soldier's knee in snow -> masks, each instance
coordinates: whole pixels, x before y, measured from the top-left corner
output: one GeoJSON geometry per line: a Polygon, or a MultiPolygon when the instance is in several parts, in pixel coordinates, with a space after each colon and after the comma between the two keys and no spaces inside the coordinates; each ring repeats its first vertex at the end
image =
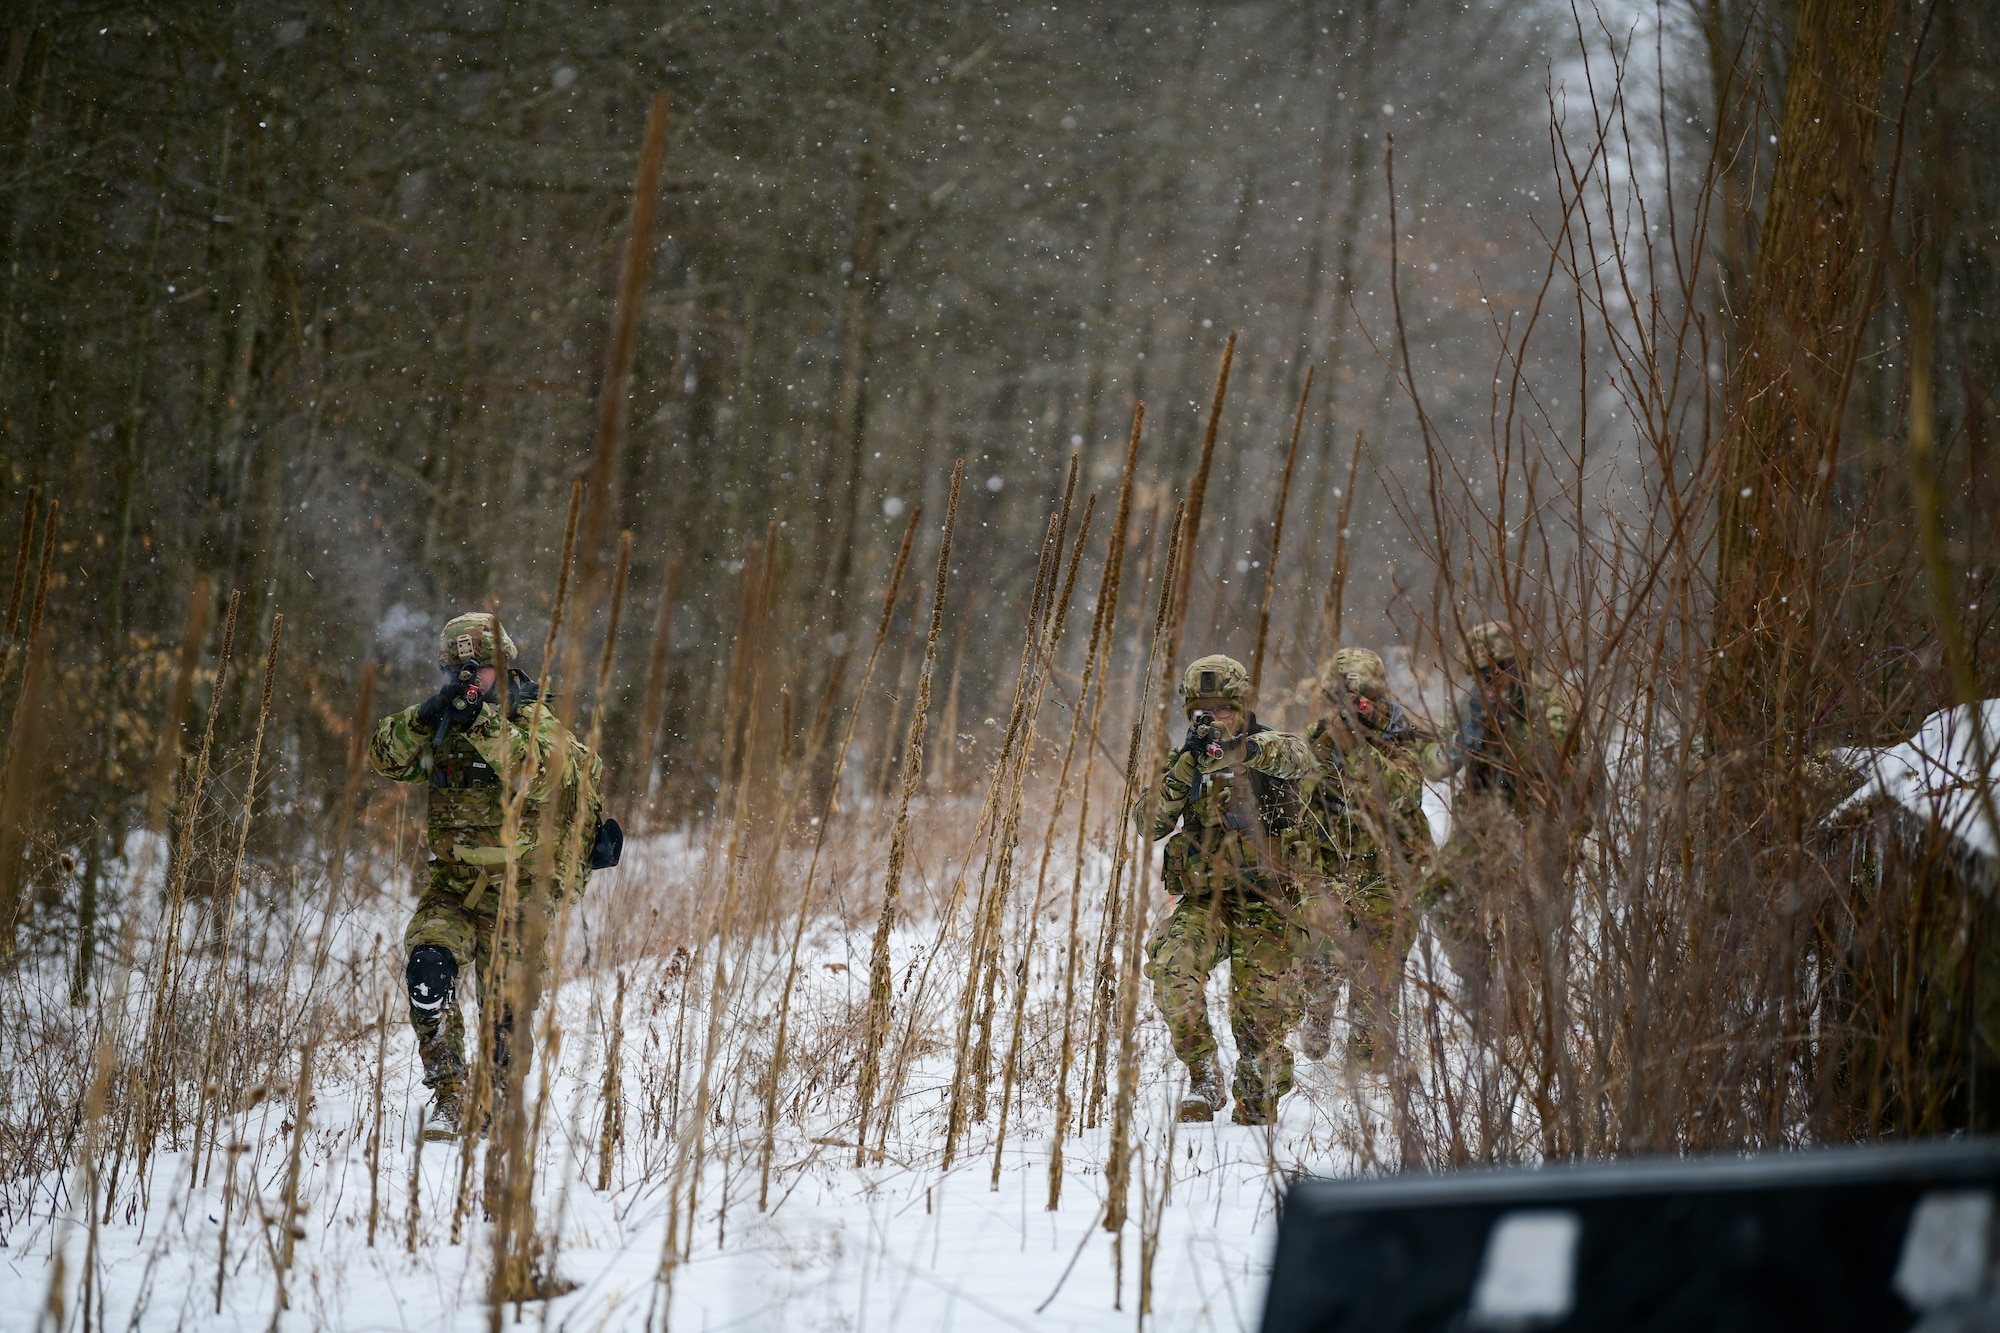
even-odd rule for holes
{"type": "Polygon", "coordinates": [[[420,944],[412,951],[406,967],[406,982],[412,1007],[426,1014],[435,1014],[452,998],[459,969],[455,958],[449,950],[437,944],[420,944]]]}

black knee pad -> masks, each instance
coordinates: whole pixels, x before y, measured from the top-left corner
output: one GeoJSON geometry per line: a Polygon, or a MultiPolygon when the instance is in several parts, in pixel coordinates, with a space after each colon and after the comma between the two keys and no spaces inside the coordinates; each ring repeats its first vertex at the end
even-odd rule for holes
{"type": "Polygon", "coordinates": [[[434,944],[422,944],[413,949],[406,966],[406,981],[411,1005],[422,1013],[435,1014],[452,998],[459,969],[454,956],[447,948],[434,944]]]}

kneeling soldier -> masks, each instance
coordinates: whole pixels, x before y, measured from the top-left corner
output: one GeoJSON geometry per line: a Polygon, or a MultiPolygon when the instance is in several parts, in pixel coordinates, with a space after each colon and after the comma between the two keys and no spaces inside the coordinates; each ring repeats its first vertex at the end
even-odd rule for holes
{"type": "Polygon", "coordinates": [[[1190,730],[1164,769],[1151,810],[1134,813],[1149,822],[1153,840],[1167,838],[1164,890],[1179,900],[1152,932],[1145,975],[1192,1082],[1178,1114],[1182,1121],[1211,1121],[1225,1097],[1205,997],[1209,973],[1225,957],[1230,963],[1230,1019],[1239,1054],[1234,1076],[1234,1120],[1241,1124],[1269,1124],[1292,1079],[1292,1059],[1283,1039],[1295,1020],[1299,924],[1296,880],[1284,863],[1280,845],[1297,822],[1299,781],[1315,766],[1303,738],[1263,727],[1248,710],[1249,676],[1241,664],[1226,656],[1208,656],[1189,666],[1180,687],[1190,730]]]}

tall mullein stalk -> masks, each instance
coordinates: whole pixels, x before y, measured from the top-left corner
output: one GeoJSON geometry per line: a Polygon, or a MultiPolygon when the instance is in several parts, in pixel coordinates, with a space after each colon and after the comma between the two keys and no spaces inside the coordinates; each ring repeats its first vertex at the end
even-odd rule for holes
{"type": "MultiPolygon", "coordinates": [[[[148,835],[130,872],[128,896],[147,883],[157,863],[157,848],[166,838],[169,809],[168,795],[179,767],[179,739],[207,631],[213,593],[208,578],[197,577],[188,606],[176,658],[176,671],[147,789],[145,822],[148,835]]],[[[143,1071],[151,1066],[149,1057],[134,1068],[119,1067],[122,1074],[133,1082],[108,1102],[118,1108],[119,1125],[110,1138],[112,1161],[105,1179],[103,1215],[108,1222],[127,1155],[139,1149],[133,1131],[134,1119],[143,1120],[151,1103],[145,1092],[143,1071]]],[[[128,946],[121,956],[131,957],[133,934],[143,914],[134,912],[127,915],[128,946]]],[[[150,1043],[141,1053],[150,1057],[150,1043]]]]}
{"type": "MultiPolygon", "coordinates": [[[[879,1083],[881,1053],[889,1028],[891,989],[890,940],[897,918],[902,874],[909,841],[909,810],[920,781],[932,681],[949,580],[951,551],[965,460],[955,463],[938,555],[924,659],[918,681],[915,706],[904,751],[903,784],[891,841],[882,904],[871,947],[869,995],[857,1085],[856,1166],[864,1164],[867,1132],[879,1083]]],[[[883,1106],[885,1121],[891,1107],[883,1106]]]]}
{"type": "Polygon", "coordinates": [[[188,881],[194,857],[194,836],[207,779],[216,723],[227,680],[241,598],[240,589],[231,592],[218,656],[208,715],[191,780],[181,793],[178,830],[167,882],[167,909],[152,969],[155,998],[144,1047],[145,1056],[135,1072],[152,1083],[145,1099],[138,1148],[138,1173],[142,1182],[159,1128],[174,1115],[175,1063],[171,1050],[179,1007],[179,987],[182,964],[179,938],[186,907],[188,881]]]}
{"type": "MultiPolygon", "coordinates": [[[[1026,1000],[1030,971],[1039,939],[1040,916],[1046,899],[1047,873],[1054,832],[1067,792],[1082,708],[1076,710],[1055,786],[1055,794],[1037,873],[1035,892],[1028,911],[1028,933],[1016,971],[1008,1048],[1001,1069],[1002,1084],[995,1141],[992,1188],[997,1190],[1024,1030],[1026,1000]]],[[[1045,689],[1073,593],[1075,581],[1094,516],[1096,496],[1093,492],[1087,499],[1045,654],[1041,689],[1045,689]]],[[[1086,664],[1095,650],[1094,633],[1086,651],[1086,664]]]]}
{"type": "Polygon", "coordinates": [[[310,1039],[300,1049],[299,1075],[295,1085],[295,1102],[292,1115],[292,1129],[280,1209],[280,1233],[274,1266],[277,1289],[277,1310],[282,1311],[290,1308],[287,1279],[295,1257],[296,1241],[304,1236],[299,1221],[303,1213],[300,1197],[305,1160],[304,1149],[309,1128],[316,1043],[310,1039]]]}
{"type": "Polygon", "coordinates": [[[335,816],[333,849],[326,874],[327,887],[322,917],[323,926],[315,947],[310,983],[315,988],[329,961],[334,937],[332,923],[337,920],[346,902],[346,864],[362,783],[366,776],[376,674],[375,662],[364,663],[349,731],[349,742],[344,783],[335,816]]]}
{"type": "MultiPolygon", "coordinates": [[[[1108,1087],[1111,1016],[1116,1003],[1116,962],[1122,907],[1117,884],[1107,877],[1096,947],[1093,987],[1088,1024],[1091,1037],[1087,1061],[1082,1125],[1093,1129],[1101,1123],[1103,1103],[1108,1087]]],[[[1139,585],[1142,589],[1152,584],[1166,522],[1164,495],[1148,537],[1139,585]]],[[[1139,721],[1139,682],[1143,661],[1135,654],[1120,694],[1130,701],[1127,710],[1127,725],[1139,721]]],[[[1135,603],[1135,629],[1143,622],[1143,607],[1135,603]]],[[[1131,817],[1131,810],[1117,812],[1121,821],[1131,817]]],[[[1114,837],[1123,825],[1114,823],[1114,837]]]]}
{"type": "Polygon", "coordinates": [[[1364,429],[1357,427],[1352,448],[1346,484],[1341,493],[1336,517],[1335,542],[1332,571],[1323,603],[1321,651],[1339,647],[1344,617],[1344,592],[1349,570],[1348,540],[1350,519],[1359,467],[1365,447],[1364,429]]]}
{"type": "Polygon", "coordinates": [[[284,615],[275,613],[263,663],[263,679],[257,723],[245,778],[244,801],[221,920],[215,933],[218,955],[210,971],[208,1036],[200,1078],[203,1094],[208,1103],[209,1142],[207,1155],[203,1154],[197,1122],[197,1139],[189,1159],[201,1161],[204,1182],[212,1167],[213,1146],[229,1103],[218,1069],[225,1048],[224,1029],[235,1030],[237,1013],[224,1010],[224,997],[237,993],[227,982],[233,956],[234,932],[249,832],[254,814],[263,747],[273,696],[284,615]]]}
{"type": "MultiPolygon", "coordinates": [[[[585,513],[577,532],[579,619],[585,629],[604,594],[603,560],[628,409],[630,378],[651,251],[651,236],[667,129],[668,101],[663,93],[652,100],[641,144],[628,233],[622,251],[596,414],[585,513]]],[[[501,1184],[504,1205],[494,1230],[494,1260],[488,1280],[488,1327],[498,1333],[507,1300],[522,1301],[533,1294],[538,1245],[532,1207],[532,1144],[527,1138],[529,1112],[523,1093],[532,1044],[524,1041],[506,1071],[497,1169],[489,1153],[488,1178],[501,1184]]],[[[528,738],[528,774],[511,803],[517,805],[539,779],[546,794],[533,847],[530,889],[520,925],[519,967],[506,967],[502,993],[521,1001],[513,1010],[531,1038],[556,894],[565,887],[556,878],[570,869],[553,844],[568,755],[566,745],[557,742],[546,757],[538,755],[544,706],[538,700],[528,738]]],[[[509,837],[503,874],[502,933],[518,899],[520,867],[509,837]]],[[[573,636],[560,670],[562,679],[582,681],[582,632],[573,636]]],[[[573,696],[558,696],[556,736],[573,734],[576,700],[573,696]]],[[[544,658],[544,674],[557,675],[552,658],[544,658]]],[[[502,824],[518,827],[518,811],[502,824]]],[[[570,551],[565,549],[565,579],[570,551]]]]}
{"type": "MultiPolygon", "coordinates": [[[[1056,1079],[1057,1106],[1052,1128],[1047,1210],[1059,1208],[1063,1178],[1063,1144],[1073,1109],[1068,1085],[1074,1059],[1077,976],[1081,957],[1080,920],[1091,786],[1097,750],[1104,675],[1108,668],[1130,521],[1134,475],[1144,416],[1143,402],[1135,407],[1118,503],[1101,576],[1085,668],[1072,725],[1071,749],[1088,712],[1085,765],[1081,786],[1066,937],[1060,1038],[1056,1079]]],[[[1045,875],[1057,822],[1053,812],[1042,858],[1045,875]]]]}
{"type": "MultiPolygon", "coordinates": [[[[503,804],[501,844],[506,853],[499,890],[488,978],[483,979],[479,1001],[479,1036],[473,1058],[466,1116],[467,1126],[485,1125],[494,1091],[492,1057],[504,1007],[507,951],[511,948],[521,866],[518,854],[523,808],[539,773],[539,751],[531,742],[517,773],[510,747],[502,756],[501,785],[508,795],[503,804]]],[[[556,658],[568,610],[574,558],[584,486],[580,479],[572,483],[550,620],[542,652],[543,676],[535,701],[529,706],[527,736],[540,736],[549,696],[556,683],[556,658]]],[[[450,1232],[451,1244],[460,1244],[469,1205],[478,1134],[468,1133],[461,1137],[458,1176],[450,1232]]],[[[496,666],[503,676],[508,665],[502,652],[496,666]]]]}
{"type": "MultiPolygon", "coordinates": [[[[798,969],[798,958],[811,907],[821,855],[836,806],[847,759],[878,660],[892,621],[922,511],[919,505],[912,509],[888,582],[878,625],[857,691],[849,709],[843,735],[815,824],[813,846],[787,949],[772,1054],[763,1089],[763,1130],[759,1153],[759,1210],[767,1208],[781,1085],[788,1056],[789,1025],[798,969]]],[[[804,769],[810,773],[810,758],[804,769]]]]}
{"type": "MultiPolygon", "coordinates": [[[[1041,615],[1029,640],[1035,648],[1021,726],[1007,783],[1006,818],[999,844],[1000,856],[985,923],[983,976],[978,1013],[978,1037],[971,1068],[971,1107],[973,1120],[983,1122],[987,1115],[988,1086],[992,1063],[992,1037],[1002,946],[1002,927],[1011,897],[1028,768],[1032,762],[1044,694],[1074,587],[1076,560],[1072,560],[1059,607],[1051,608],[1061,563],[1061,548],[1066,539],[1080,457],[1072,454],[1063,502],[1054,527],[1048,580],[1042,594],[1041,615]]],[[[1085,509],[1094,512],[1094,492],[1085,509]]]]}
{"type": "MultiPolygon", "coordinates": [[[[490,1205],[494,1220],[488,1294],[488,1326],[497,1333],[507,1301],[518,1304],[541,1293],[545,1275],[537,1271],[544,1255],[532,1198],[535,1152],[561,1038],[553,1005],[544,1012],[542,996],[560,984],[559,969],[567,922],[566,907],[581,860],[583,829],[580,809],[558,833],[570,756],[560,737],[572,734],[577,703],[574,694],[558,697],[557,739],[546,756],[541,755],[540,727],[530,731],[527,750],[541,770],[529,776],[529,785],[539,780],[545,792],[530,858],[532,872],[530,894],[521,912],[518,966],[509,968],[502,992],[516,1024],[499,1112],[498,1165],[490,1149],[487,1166],[490,1205]],[[537,1074],[536,1097],[529,1101],[526,1080],[531,1067],[537,1074]]],[[[621,533],[603,644],[596,677],[591,728],[585,745],[596,753],[615,654],[630,563],[631,532],[621,533]]],[[[579,678],[583,636],[580,631],[570,638],[564,661],[564,678],[579,678]]],[[[592,602],[587,571],[579,562],[579,587],[586,610],[592,602]]],[[[579,538],[586,546],[594,536],[586,525],[579,538]]],[[[588,775],[578,775],[579,792],[588,775]]]]}
{"type": "MultiPolygon", "coordinates": [[[[1238,334],[1232,331],[1229,335],[1222,355],[1205,428],[1202,447],[1194,473],[1189,481],[1184,501],[1187,510],[1185,544],[1191,554],[1197,548],[1205,506],[1205,502],[1238,334]]],[[[1171,610],[1166,629],[1164,657],[1170,662],[1179,660],[1192,586],[1195,561],[1191,558],[1176,576],[1178,582],[1172,593],[1171,610]]],[[[1156,722],[1163,744],[1167,733],[1167,699],[1163,696],[1156,722]]]]}
{"type": "MultiPolygon", "coordinates": [[[[1112,869],[1114,891],[1126,874],[1129,846],[1137,863],[1131,868],[1129,897],[1122,910],[1123,942],[1118,981],[1117,1023],[1119,1038],[1118,1080],[1106,1174],[1105,1230],[1121,1234],[1127,1214],[1130,1173],[1132,1120],[1138,1079],[1138,1028],[1139,960],[1143,945],[1145,891],[1149,884],[1152,859],[1149,840],[1130,820],[1121,820],[1112,869]]],[[[1145,737],[1145,704],[1159,674],[1172,591],[1187,551],[1187,504],[1176,509],[1152,640],[1138,703],[1139,718],[1133,724],[1119,809],[1130,812],[1137,803],[1145,737]]]]}
{"type": "Polygon", "coordinates": [[[394,1018],[394,1003],[386,991],[377,1015],[377,1040],[370,1100],[370,1130],[366,1146],[369,1176],[369,1197],[366,1238],[369,1249],[375,1246],[380,1214],[380,1178],[385,1102],[386,1053],[389,1030],[394,1018]]]}
{"type": "MultiPolygon", "coordinates": [[[[965,904],[972,866],[984,847],[990,852],[989,837],[995,830],[1000,783],[991,782],[975,819],[958,871],[939,911],[932,944],[925,952],[913,987],[906,983],[905,992],[910,995],[898,1040],[878,1100],[885,1108],[900,1104],[903,1089],[920,1045],[921,1020],[931,1012],[927,1004],[935,964],[956,934],[959,911],[965,904]]],[[[876,1119],[877,1130],[874,1156],[877,1163],[884,1159],[893,1116],[885,1114],[876,1119]]]]}
{"type": "Polygon", "coordinates": [[[1152,1313],[1153,1273],[1159,1250],[1160,1235],[1165,1210],[1171,1198],[1174,1158],[1179,1120],[1170,1101],[1166,1118],[1166,1142],[1157,1156],[1157,1176],[1153,1182],[1142,1181],[1142,1196],[1140,1214],[1140,1260],[1138,1272],[1137,1314],[1138,1326],[1142,1333],[1148,1316],[1152,1313]]]}
{"type": "MultiPolygon", "coordinates": [[[[721,852],[723,882],[706,946],[714,952],[707,998],[708,1012],[694,1091],[681,1127],[668,1193],[668,1217],[660,1275],[661,1288],[670,1299],[673,1276],[689,1251],[700,1197],[715,1068],[723,1046],[729,990],[729,949],[734,937],[741,880],[739,855],[751,817],[751,778],[746,766],[741,766],[733,789],[724,794],[729,808],[727,837],[721,852]]],[[[740,600],[735,668],[749,678],[730,684],[731,711],[724,721],[727,734],[742,733],[745,747],[755,746],[762,711],[755,706],[764,671],[763,639],[769,615],[763,594],[769,589],[763,567],[770,554],[762,542],[752,541],[745,555],[743,595],[740,600]]]]}
{"type": "Polygon", "coordinates": [[[1308,364],[1293,422],[1272,523],[1270,543],[1265,564],[1265,575],[1250,675],[1250,695],[1253,700],[1257,699],[1262,676],[1286,512],[1296,464],[1303,423],[1317,365],[1308,364]]]}
{"type": "Polygon", "coordinates": [[[941,754],[942,763],[939,775],[944,793],[949,796],[957,794],[957,761],[959,734],[959,704],[966,642],[973,617],[969,614],[962,617],[953,656],[953,666],[947,689],[941,724],[941,736],[944,742],[941,754]]]}
{"type": "Polygon", "coordinates": [[[1050,571],[1060,563],[1060,549],[1056,515],[1050,515],[1031,599],[1021,658],[1008,724],[990,774],[988,801],[993,810],[994,834],[987,846],[972,921],[964,983],[960,994],[942,1166],[949,1171],[971,1111],[978,1003],[989,948],[998,929],[994,910],[1010,870],[1009,836],[1019,828],[1013,779],[1023,722],[1035,670],[1046,584],[1055,576],[1050,571]]]}
{"type": "Polygon", "coordinates": [[[657,796],[657,759],[669,680],[674,614],[684,568],[682,556],[674,555],[667,565],[641,702],[638,746],[630,766],[639,787],[640,805],[650,825],[657,796]]]}
{"type": "Polygon", "coordinates": [[[624,1116],[622,1074],[622,1052],[627,975],[622,967],[617,973],[613,1010],[605,1047],[605,1067],[601,1092],[601,1124],[598,1145],[596,1188],[601,1192],[610,1188],[615,1160],[624,1135],[624,1116]]]}
{"type": "MultiPolygon", "coordinates": [[[[626,529],[621,535],[606,630],[596,677],[591,725],[585,747],[593,754],[598,753],[614,664],[630,567],[632,532],[626,529]]],[[[615,1043],[622,1037],[624,975],[619,973],[613,1043],[607,1050],[605,1084],[605,1134],[600,1143],[600,1189],[608,1188],[609,1159],[601,1155],[622,1138],[622,1111],[612,1111],[622,1095],[618,1086],[618,1051],[615,1043]]],[[[539,1142],[539,1127],[546,1110],[551,1075],[560,1041],[554,1004],[548,1008],[538,1045],[543,1054],[537,1065],[539,1074],[535,1113],[535,1130],[530,1142],[539,1142]]],[[[553,992],[562,982],[563,941],[567,933],[569,895],[564,893],[556,906],[558,945],[553,954],[548,987],[553,992]]],[[[583,821],[580,813],[569,825],[561,865],[579,865],[583,857],[583,821]]]]}

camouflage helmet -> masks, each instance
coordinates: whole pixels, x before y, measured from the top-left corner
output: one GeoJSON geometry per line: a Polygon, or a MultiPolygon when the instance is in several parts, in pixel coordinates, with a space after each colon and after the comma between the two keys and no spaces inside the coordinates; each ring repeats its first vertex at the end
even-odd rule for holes
{"type": "Polygon", "coordinates": [[[1513,665],[1517,659],[1511,628],[1503,622],[1489,621],[1476,626],[1467,632],[1466,639],[1468,665],[1476,671],[1492,667],[1513,665]]]}
{"type": "Polygon", "coordinates": [[[1319,681],[1320,690],[1330,698],[1336,698],[1345,690],[1375,701],[1385,700],[1387,694],[1386,670],[1381,656],[1366,648],[1344,647],[1335,652],[1322,670],[1319,681]]]}
{"type": "Polygon", "coordinates": [[[497,627],[501,646],[509,663],[516,661],[518,654],[514,642],[496,617],[484,612],[459,614],[448,620],[440,632],[438,661],[441,666],[451,667],[470,657],[489,664],[494,661],[492,633],[497,627]]]}
{"type": "Polygon", "coordinates": [[[1218,654],[1203,657],[1190,664],[1182,678],[1180,692],[1185,710],[1192,711],[1202,699],[1226,700],[1241,709],[1247,706],[1250,687],[1248,671],[1241,663],[1227,656],[1218,654]]]}

